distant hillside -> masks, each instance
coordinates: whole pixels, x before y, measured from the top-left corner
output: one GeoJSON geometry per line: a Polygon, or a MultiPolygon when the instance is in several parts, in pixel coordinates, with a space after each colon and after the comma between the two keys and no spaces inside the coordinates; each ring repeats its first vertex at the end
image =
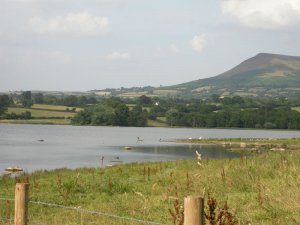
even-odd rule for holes
{"type": "Polygon", "coordinates": [[[154,88],[149,86],[145,87],[139,87],[101,90],[95,93],[99,95],[109,95],[132,98],[142,95],[147,95],[151,97],[157,96],[162,97],[174,97],[184,98],[197,97],[202,98],[209,97],[213,94],[218,94],[222,96],[231,96],[236,95],[258,97],[277,97],[281,96],[292,97],[300,97],[300,57],[265,53],[261,53],[247,60],[246,60],[230,70],[212,78],[201,79],[185,83],[171,86],[154,88]]]}
{"type": "Polygon", "coordinates": [[[267,96],[272,96],[274,91],[278,94],[287,95],[300,91],[300,57],[294,56],[289,56],[274,54],[260,53],[226,72],[214,77],[193,81],[169,87],[168,88],[187,92],[183,90],[190,90],[195,95],[209,93],[215,93],[227,95],[232,95],[236,94],[241,95],[251,95],[255,96],[261,94],[267,96]]]}

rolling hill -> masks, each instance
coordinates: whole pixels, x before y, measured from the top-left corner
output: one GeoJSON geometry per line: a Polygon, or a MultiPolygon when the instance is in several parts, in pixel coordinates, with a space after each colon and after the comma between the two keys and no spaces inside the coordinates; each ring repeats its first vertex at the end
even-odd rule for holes
{"type": "Polygon", "coordinates": [[[191,90],[192,95],[205,95],[205,93],[215,93],[223,95],[251,95],[255,96],[259,95],[270,96],[276,93],[282,95],[291,95],[300,92],[300,57],[265,53],[261,53],[241,63],[235,67],[215,77],[207,78],[167,87],[169,89],[181,90],[181,92],[186,93],[186,90],[191,90]]]}
{"type": "Polygon", "coordinates": [[[157,96],[162,97],[177,97],[181,98],[198,97],[202,98],[209,97],[213,94],[217,94],[223,96],[231,96],[236,95],[258,97],[277,97],[281,96],[290,97],[300,97],[300,57],[266,53],[260,53],[255,56],[244,61],[235,67],[219,75],[212,77],[171,86],[159,87],[155,88],[150,86],[144,87],[139,87],[116,89],[111,89],[101,90],[95,93],[101,95],[109,93],[109,95],[124,97],[137,97],[143,95],[147,95],[151,97],[157,96]]]}

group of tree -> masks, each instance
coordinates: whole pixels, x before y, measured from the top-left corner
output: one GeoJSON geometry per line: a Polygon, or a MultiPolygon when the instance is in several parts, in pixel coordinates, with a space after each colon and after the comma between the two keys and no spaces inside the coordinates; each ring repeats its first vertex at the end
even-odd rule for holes
{"type": "Polygon", "coordinates": [[[281,129],[300,129],[300,113],[291,108],[300,105],[300,99],[287,99],[283,97],[276,99],[266,99],[244,98],[239,96],[227,97],[221,97],[217,95],[212,95],[210,99],[183,99],[163,98],[143,96],[133,99],[120,98],[112,97],[99,99],[92,96],[77,96],[73,95],[63,96],[45,95],[41,93],[33,93],[26,91],[17,96],[0,95],[0,116],[13,119],[19,116],[23,119],[32,117],[28,113],[21,115],[10,114],[6,113],[8,106],[16,102],[27,108],[34,103],[39,104],[50,104],[63,105],[73,107],[81,106],[84,110],[78,112],[72,120],[72,124],[81,125],[127,126],[147,126],[147,120],[156,120],[157,118],[164,117],[167,125],[172,126],[195,127],[212,127],[249,128],[281,129]]]}
{"type": "Polygon", "coordinates": [[[165,113],[167,124],[171,126],[200,127],[212,127],[249,128],[281,129],[300,129],[300,113],[292,109],[292,106],[299,105],[299,100],[296,99],[288,100],[284,98],[275,99],[263,99],[263,100],[244,98],[238,96],[221,98],[215,98],[215,95],[212,101],[208,102],[185,104],[179,103],[174,105],[169,109],[165,113]]]}
{"type": "MultiPolygon", "coordinates": [[[[7,113],[8,109],[8,107],[14,104],[13,98],[5,94],[2,95],[0,95],[0,118],[5,119],[28,119],[32,118],[31,115],[32,114],[28,111],[23,112],[19,114],[13,113],[7,113]]],[[[26,96],[25,94],[24,96],[26,96]]]]}
{"type": "Polygon", "coordinates": [[[97,99],[93,96],[87,96],[67,95],[58,96],[52,95],[45,95],[42,93],[36,93],[32,94],[32,99],[33,103],[38,104],[60,105],[75,107],[83,106],[91,104],[95,104],[97,103],[97,99]]]}
{"type": "Polygon", "coordinates": [[[147,112],[143,110],[141,105],[136,105],[130,110],[128,106],[119,98],[111,98],[103,100],[100,104],[93,105],[86,108],[82,111],[78,112],[72,119],[72,124],[77,125],[92,125],[113,126],[139,126],[137,127],[147,126],[147,112]]]}
{"type": "Polygon", "coordinates": [[[197,127],[222,128],[254,128],[277,129],[300,129],[300,113],[299,113],[288,108],[282,108],[274,109],[270,110],[261,108],[262,109],[224,109],[217,111],[213,111],[205,113],[193,112],[184,112],[173,109],[168,110],[166,114],[166,120],[169,126],[174,126],[197,127]]]}
{"type": "Polygon", "coordinates": [[[0,95],[0,115],[2,115],[7,111],[8,107],[8,106],[12,104],[12,100],[11,97],[10,99],[8,95],[0,95]]]}

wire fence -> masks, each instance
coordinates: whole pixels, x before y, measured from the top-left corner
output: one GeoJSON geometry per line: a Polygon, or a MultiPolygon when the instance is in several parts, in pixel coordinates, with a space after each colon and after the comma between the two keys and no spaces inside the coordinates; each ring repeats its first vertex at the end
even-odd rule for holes
{"type": "MultiPolygon", "coordinates": [[[[116,224],[129,225],[145,224],[156,225],[167,225],[161,223],[140,219],[103,212],[85,209],[78,207],[68,206],[52,203],[43,202],[39,201],[33,201],[29,200],[29,225],[79,225],[100,224],[118,225],[116,224]]],[[[0,225],[9,225],[14,224],[14,198],[0,198],[0,225]]]]}

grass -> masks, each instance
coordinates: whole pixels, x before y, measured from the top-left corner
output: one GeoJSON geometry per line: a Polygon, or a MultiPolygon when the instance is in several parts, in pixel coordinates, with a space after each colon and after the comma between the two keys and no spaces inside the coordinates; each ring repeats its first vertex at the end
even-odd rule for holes
{"type": "Polygon", "coordinates": [[[296,106],[298,107],[292,107],[292,110],[294,110],[298,112],[300,112],[300,106],[296,106]]]}
{"type": "Polygon", "coordinates": [[[120,97],[135,98],[139,97],[143,95],[147,95],[149,97],[154,97],[158,95],[150,94],[146,91],[143,92],[127,92],[117,95],[120,97]]]}
{"type": "Polygon", "coordinates": [[[171,90],[154,90],[154,94],[160,96],[162,96],[175,95],[179,93],[177,90],[173,90],[169,89],[171,90]]]}
{"type": "Polygon", "coordinates": [[[169,126],[165,123],[157,120],[151,120],[149,118],[147,123],[149,127],[167,127],[169,126]]]}
{"type": "Polygon", "coordinates": [[[76,112],[83,110],[84,109],[76,107],[72,107],[57,105],[53,105],[39,104],[35,104],[30,108],[35,109],[43,109],[48,110],[61,111],[72,110],[74,108],[76,108],[76,112]]]}
{"type": "Polygon", "coordinates": [[[273,145],[271,144],[284,146],[287,145],[300,145],[300,138],[277,139],[253,139],[233,138],[203,138],[201,139],[195,139],[183,140],[179,140],[180,142],[199,143],[218,144],[236,143],[237,144],[243,143],[250,144],[257,144],[255,143],[262,144],[268,144],[273,145]]]}
{"type": "Polygon", "coordinates": [[[0,123],[17,124],[39,124],[60,125],[70,125],[70,118],[71,118],[79,111],[83,109],[79,108],[76,108],[76,112],[71,112],[66,110],[72,110],[72,108],[71,107],[55,105],[35,104],[30,108],[23,108],[19,106],[13,107],[9,107],[8,109],[8,113],[13,113],[20,114],[25,112],[28,111],[31,113],[32,119],[26,120],[0,120],[0,123]]]}
{"type": "Polygon", "coordinates": [[[56,125],[70,125],[71,123],[70,119],[30,119],[28,120],[0,120],[0,123],[11,124],[39,124],[56,125]]]}
{"type": "MultiPolygon", "coordinates": [[[[73,170],[59,169],[52,171],[38,171],[26,177],[12,178],[2,175],[0,185],[0,197],[13,197],[16,180],[29,180],[30,186],[30,199],[34,201],[40,201],[72,206],[80,206],[84,209],[87,209],[147,220],[160,222],[164,224],[172,224],[172,219],[169,210],[174,210],[174,201],[178,201],[182,207],[183,198],[189,195],[198,195],[207,197],[208,192],[214,196],[221,207],[221,202],[226,200],[232,212],[236,214],[240,224],[262,224],[266,225],[295,224],[300,224],[300,155],[289,153],[275,153],[271,152],[247,158],[242,156],[240,159],[208,160],[201,161],[199,166],[195,160],[154,163],[121,165],[103,169],[99,168],[85,168],[73,170]]],[[[30,203],[29,213],[31,224],[81,224],[81,214],[72,210],[38,206],[30,203]]],[[[120,220],[83,214],[83,224],[141,224],[120,220]]],[[[13,217],[13,203],[0,204],[0,218],[13,217]]]]}
{"type": "Polygon", "coordinates": [[[8,109],[8,113],[13,113],[20,114],[27,111],[31,112],[31,116],[34,117],[60,117],[69,118],[74,116],[76,114],[73,112],[60,111],[46,110],[43,109],[43,110],[35,108],[25,108],[13,107],[9,107],[8,109]]]}

